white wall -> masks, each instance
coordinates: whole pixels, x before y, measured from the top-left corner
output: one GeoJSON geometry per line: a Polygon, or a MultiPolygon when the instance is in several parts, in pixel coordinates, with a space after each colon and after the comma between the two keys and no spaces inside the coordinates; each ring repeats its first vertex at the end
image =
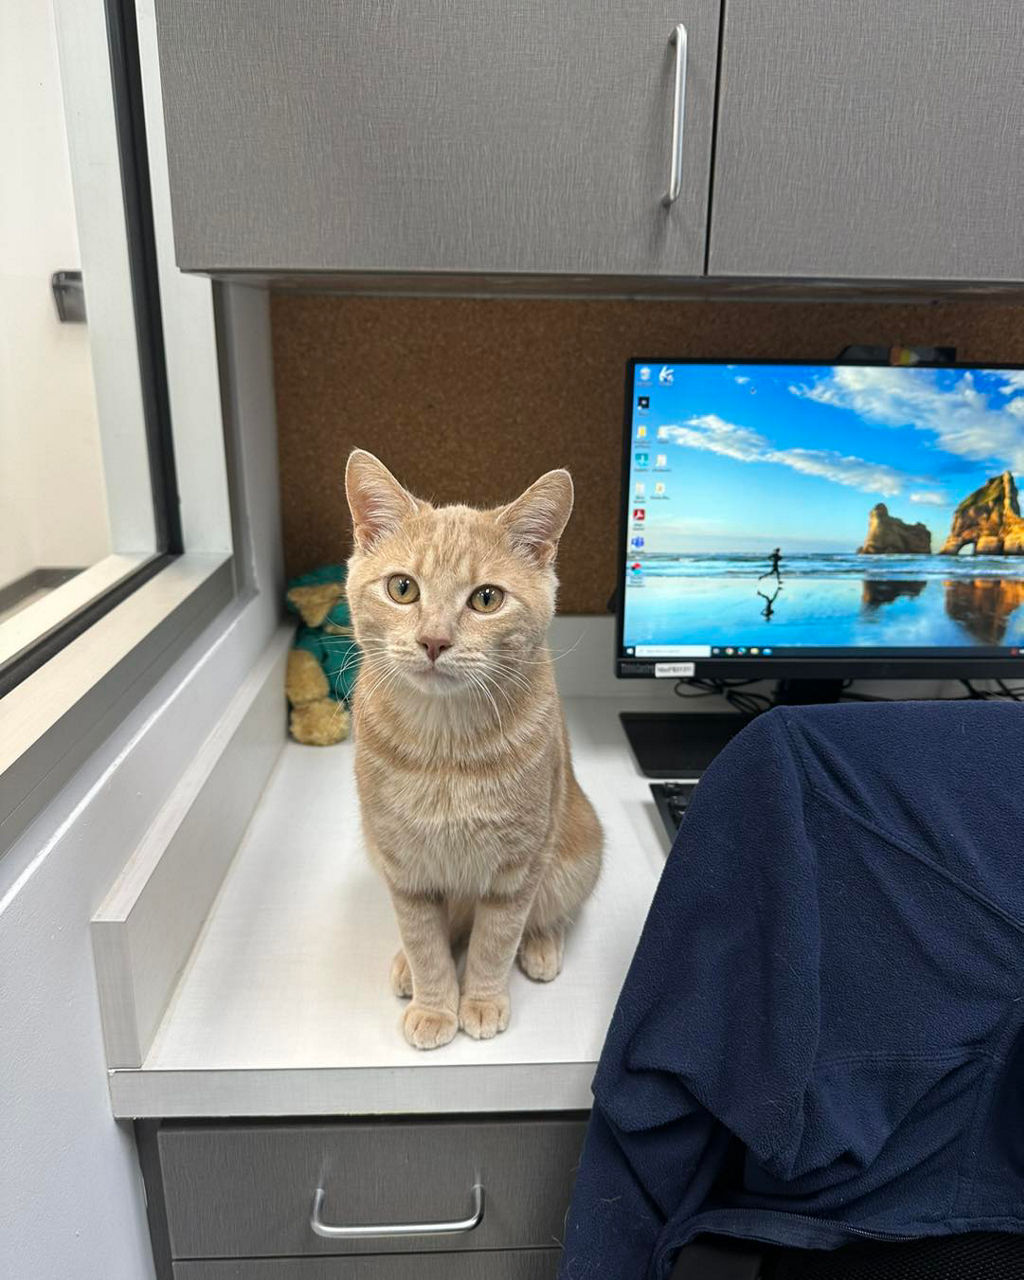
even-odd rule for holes
{"type": "Polygon", "coordinates": [[[0,1200],[0,1277],[37,1280],[144,1280],[153,1274],[141,1183],[131,1134],[111,1118],[88,922],[183,771],[235,692],[240,677],[268,642],[279,619],[282,579],[267,298],[256,290],[237,288],[228,291],[228,335],[236,408],[246,430],[240,482],[251,524],[238,551],[260,590],[211,625],[0,862],[0,1200]]]}
{"type": "Polygon", "coordinates": [[[0,7],[0,168],[4,197],[0,202],[0,586],[38,566],[83,566],[94,563],[110,550],[105,495],[87,326],[58,323],[49,283],[52,271],[80,267],[53,14],[49,0],[4,0],[0,7]]]}

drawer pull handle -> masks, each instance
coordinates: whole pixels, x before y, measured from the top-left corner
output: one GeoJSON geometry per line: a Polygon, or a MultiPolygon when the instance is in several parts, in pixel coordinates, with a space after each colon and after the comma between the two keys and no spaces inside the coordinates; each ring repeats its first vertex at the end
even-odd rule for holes
{"type": "Polygon", "coordinates": [[[423,1235],[462,1234],[472,1231],[482,1223],[484,1212],[484,1188],[478,1182],[472,1189],[472,1214],[468,1217],[456,1220],[421,1223],[365,1225],[328,1225],[323,1222],[321,1215],[325,1194],[324,1188],[318,1187],[315,1194],[310,1223],[313,1232],[318,1236],[329,1239],[360,1239],[423,1235]]]}
{"type": "Polygon", "coordinates": [[[670,176],[668,189],[662,200],[664,206],[669,207],[679,198],[682,185],[682,162],[684,131],[685,95],[687,71],[688,38],[686,24],[678,23],[669,37],[669,43],[675,50],[675,65],[670,176]]]}

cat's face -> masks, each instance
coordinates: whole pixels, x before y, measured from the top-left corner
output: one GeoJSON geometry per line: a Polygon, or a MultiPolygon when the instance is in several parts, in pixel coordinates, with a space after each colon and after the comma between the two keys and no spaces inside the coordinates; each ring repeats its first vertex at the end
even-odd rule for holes
{"type": "Polygon", "coordinates": [[[482,512],[465,506],[434,507],[411,496],[374,456],[358,449],[349,458],[345,485],[353,521],[356,548],[348,565],[348,596],[357,640],[368,657],[423,693],[441,695],[507,687],[530,676],[527,664],[544,640],[554,609],[556,582],[553,565],[558,540],[572,510],[572,482],[566,471],[548,472],[511,505],[482,512]]]}

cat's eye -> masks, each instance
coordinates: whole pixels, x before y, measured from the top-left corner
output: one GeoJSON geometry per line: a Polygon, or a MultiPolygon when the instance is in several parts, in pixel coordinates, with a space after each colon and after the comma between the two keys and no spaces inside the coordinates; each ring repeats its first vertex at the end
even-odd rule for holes
{"type": "Polygon", "coordinates": [[[415,602],[419,597],[419,587],[415,580],[407,575],[401,574],[394,574],[387,580],[386,589],[391,599],[398,603],[407,604],[415,602]]]}
{"type": "Polygon", "coordinates": [[[471,595],[468,604],[473,610],[483,613],[493,613],[502,605],[506,593],[500,588],[492,585],[485,585],[476,589],[471,595]]]}

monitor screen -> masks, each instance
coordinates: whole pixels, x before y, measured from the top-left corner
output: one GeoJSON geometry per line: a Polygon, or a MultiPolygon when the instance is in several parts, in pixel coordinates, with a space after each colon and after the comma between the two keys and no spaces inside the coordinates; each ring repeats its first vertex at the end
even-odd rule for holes
{"type": "Polygon", "coordinates": [[[1008,665],[1024,656],[1024,525],[1017,485],[1024,473],[1024,371],[1016,369],[635,360],[628,370],[618,660],[620,675],[729,674],[859,674],[871,665],[876,674],[1008,674],[1008,665]]]}

